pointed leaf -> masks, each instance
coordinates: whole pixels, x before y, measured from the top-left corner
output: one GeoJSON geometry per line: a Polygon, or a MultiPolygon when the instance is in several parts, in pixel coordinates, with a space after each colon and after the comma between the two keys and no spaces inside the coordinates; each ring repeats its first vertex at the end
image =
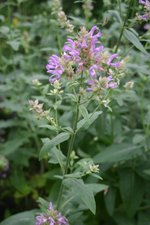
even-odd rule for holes
{"type": "Polygon", "coordinates": [[[120,171],[119,175],[120,179],[119,180],[119,186],[121,195],[126,212],[129,217],[133,217],[136,212],[136,211],[140,205],[141,201],[142,203],[142,199],[144,192],[144,184],[141,178],[137,175],[136,175],[134,171],[130,169],[124,169],[120,171]]]}
{"type": "Polygon", "coordinates": [[[70,135],[69,133],[65,132],[58,134],[57,136],[52,139],[51,140],[47,138],[44,140],[44,144],[41,150],[40,155],[40,159],[47,154],[50,150],[51,152],[51,149],[57,145],[58,145],[63,142],[69,139],[70,135]]]}
{"type": "Polygon", "coordinates": [[[20,213],[14,215],[6,219],[0,223],[0,225],[35,225],[35,212],[36,214],[37,210],[30,210],[32,211],[27,211],[20,213]]]}
{"type": "Polygon", "coordinates": [[[116,193],[116,189],[112,187],[111,186],[108,190],[108,191],[104,197],[106,197],[104,199],[106,208],[110,216],[112,216],[114,213],[115,207],[116,193]]]}
{"type": "Polygon", "coordinates": [[[129,29],[125,29],[124,31],[124,35],[135,47],[143,53],[148,54],[145,49],[144,47],[139,40],[138,36],[134,33],[133,34],[133,30],[129,29]]]}
{"type": "Polygon", "coordinates": [[[79,179],[71,178],[67,178],[69,179],[66,179],[68,184],[71,189],[71,185],[74,191],[74,193],[76,193],[81,201],[83,202],[86,208],[90,209],[90,210],[94,215],[96,211],[96,205],[94,197],[93,190],[90,189],[92,188],[87,186],[89,185],[84,184],[83,180],[79,179]]]}
{"type": "Polygon", "coordinates": [[[60,150],[55,147],[53,147],[49,153],[48,156],[49,154],[50,158],[49,163],[56,164],[60,164],[60,166],[62,170],[63,173],[64,171],[64,163],[66,158],[65,155],[60,151],[62,150],[60,150]]]}
{"type": "Polygon", "coordinates": [[[79,129],[83,127],[83,125],[86,130],[96,119],[97,119],[100,114],[102,114],[102,111],[97,111],[99,112],[91,113],[88,115],[88,121],[87,118],[85,118],[81,120],[77,123],[77,129],[79,129]]]}
{"type": "Polygon", "coordinates": [[[94,162],[96,163],[113,162],[117,162],[123,160],[128,160],[132,158],[134,156],[141,153],[142,151],[140,147],[136,145],[132,144],[122,143],[120,144],[114,144],[108,147],[94,157],[94,162]]]}
{"type": "Polygon", "coordinates": [[[79,108],[79,110],[83,117],[88,123],[89,121],[89,115],[87,110],[85,106],[83,105],[82,104],[79,108]]]}

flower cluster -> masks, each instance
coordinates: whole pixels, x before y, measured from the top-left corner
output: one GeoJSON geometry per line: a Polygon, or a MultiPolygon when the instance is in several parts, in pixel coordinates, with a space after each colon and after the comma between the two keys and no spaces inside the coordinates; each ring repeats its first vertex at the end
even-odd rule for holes
{"type": "Polygon", "coordinates": [[[92,12],[90,12],[94,9],[93,8],[92,0],[84,0],[83,3],[83,7],[82,5],[84,12],[86,18],[90,18],[92,16],[92,12]]]}
{"type": "Polygon", "coordinates": [[[61,11],[57,13],[58,23],[60,24],[61,28],[65,28],[68,33],[72,33],[74,28],[74,27],[70,22],[70,20],[68,20],[66,15],[64,11],[62,9],[61,11]]]}
{"type": "Polygon", "coordinates": [[[56,80],[60,80],[61,77],[64,73],[68,79],[74,78],[74,80],[79,78],[82,74],[84,80],[87,86],[87,90],[90,91],[94,89],[98,85],[107,89],[110,88],[116,88],[118,85],[114,76],[111,75],[117,74],[116,70],[117,71],[121,70],[122,62],[115,60],[118,58],[118,54],[111,54],[106,50],[105,50],[103,45],[99,41],[100,36],[101,38],[101,33],[97,27],[93,26],[89,32],[83,27],[80,31],[76,39],[75,40],[68,38],[63,48],[63,52],[61,56],[53,55],[49,58],[48,64],[46,66],[47,72],[51,74],[49,79],[50,83],[54,83],[56,80]],[[112,70],[115,70],[115,73],[112,73],[112,70]]]}
{"type": "Polygon", "coordinates": [[[100,172],[99,165],[91,164],[89,166],[90,172],[95,173],[99,173],[100,172]]]}
{"type": "Polygon", "coordinates": [[[69,33],[72,33],[74,28],[75,27],[71,24],[62,8],[62,1],[60,0],[52,0],[51,5],[52,11],[52,15],[53,13],[56,17],[56,21],[57,21],[59,26],[62,28],[67,29],[65,30],[69,33]]]}
{"type": "Polygon", "coordinates": [[[43,103],[40,104],[38,100],[32,101],[34,100],[29,100],[30,109],[31,111],[35,111],[37,114],[38,115],[41,117],[43,117],[47,116],[48,112],[49,111],[44,111],[43,108],[43,103]]]}
{"type": "Polygon", "coordinates": [[[49,207],[46,213],[45,214],[41,214],[37,216],[36,217],[36,221],[35,225],[69,225],[68,221],[65,217],[61,215],[61,213],[56,210],[55,211],[52,204],[50,201],[49,207]]]}
{"type": "Polygon", "coordinates": [[[148,0],[139,0],[139,3],[143,5],[145,10],[145,11],[143,15],[138,15],[138,19],[141,20],[146,21],[150,19],[150,1],[148,0]]]}

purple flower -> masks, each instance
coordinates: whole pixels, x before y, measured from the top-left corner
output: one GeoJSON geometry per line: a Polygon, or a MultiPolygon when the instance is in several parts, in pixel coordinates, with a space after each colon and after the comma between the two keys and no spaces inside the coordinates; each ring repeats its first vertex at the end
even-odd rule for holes
{"type": "Polygon", "coordinates": [[[147,7],[150,7],[150,1],[148,0],[139,0],[139,3],[142,4],[147,7]]]}
{"type": "MultiPolygon", "coordinates": [[[[90,78],[87,78],[87,80],[91,78],[94,82],[93,86],[89,84],[88,85],[87,91],[95,90],[96,87],[94,85],[98,85],[100,89],[106,87],[107,82],[107,78],[102,79],[104,85],[100,86],[98,81],[99,75],[98,77],[100,71],[105,71],[107,74],[108,66],[114,67],[115,69],[120,67],[121,64],[118,60],[116,63],[117,54],[110,55],[108,59],[107,57],[108,53],[104,51],[104,46],[98,41],[101,36],[101,32],[97,26],[93,26],[89,32],[85,28],[81,28],[81,30],[78,34],[77,38],[75,39],[68,38],[63,48],[62,56],[60,57],[53,55],[50,57],[49,62],[46,67],[48,73],[52,73],[49,79],[50,83],[54,83],[55,81],[60,79],[62,74],[65,70],[65,73],[69,79],[76,79],[77,76],[83,73],[88,74],[90,78]]],[[[111,88],[116,88],[116,83],[110,80],[108,87],[111,88]]]]}
{"type": "Polygon", "coordinates": [[[103,51],[103,45],[97,46],[99,37],[101,36],[101,32],[99,32],[99,29],[95,26],[87,33],[86,31],[84,35],[82,34],[80,34],[78,40],[75,41],[71,39],[68,39],[66,44],[64,45],[63,50],[64,51],[63,56],[66,60],[71,61],[72,61],[76,64],[78,69],[78,64],[83,65],[85,66],[83,67],[87,67],[89,61],[90,61],[92,57],[94,61],[97,61],[97,58],[99,58],[99,53],[103,51]]]}
{"type": "Polygon", "coordinates": [[[110,56],[107,62],[107,65],[112,66],[118,68],[120,66],[120,62],[113,62],[114,59],[117,58],[118,54],[114,54],[110,56]]]}
{"type": "Polygon", "coordinates": [[[145,30],[150,30],[150,24],[145,24],[144,27],[145,30]]]}
{"type": "Polygon", "coordinates": [[[52,217],[48,217],[48,219],[49,225],[55,225],[55,221],[52,217]]]}
{"type": "Polygon", "coordinates": [[[53,206],[52,202],[50,202],[47,212],[45,214],[41,214],[37,216],[36,217],[36,221],[35,225],[46,225],[44,224],[48,225],[46,224],[53,225],[69,225],[68,220],[63,216],[62,215],[62,214],[53,208],[53,206]]]}
{"type": "Polygon", "coordinates": [[[102,52],[104,50],[104,46],[102,44],[101,46],[94,48],[94,52],[97,53],[98,52],[102,52]]]}
{"type": "Polygon", "coordinates": [[[37,216],[36,217],[36,221],[35,225],[41,225],[47,222],[47,218],[42,214],[37,216]]]}
{"type": "Polygon", "coordinates": [[[100,33],[99,30],[97,26],[93,26],[90,31],[89,33],[92,37],[97,38],[101,37],[102,33],[101,35],[101,31],[100,33]],[[95,33],[96,31],[96,35],[95,33]]]}
{"type": "Polygon", "coordinates": [[[140,3],[145,5],[146,1],[147,0],[139,0],[139,4],[140,3]]]}
{"type": "Polygon", "coordinates": [[[64,69],[60,61],[60,58],[56,55],[52,55],[49,59],[48,64],[46,66],[47,72],[53,75],[49,78],[50,83],[55,83],[53,82],[60,79],[60,77],[64,71],[64,69]]]}
{"type": "Polygon", "coordinates": [[[112,76],[108,76],[110,77],[107,77],[107,83],[106,88],[112,88],[113,89],[118,87],[116,86],[118,86],[116,82],[114,82],[112,76]]]}
{"type": "Polygon", "coordinates": [[[96,65],[92,65],[89,69],[90,76],[93,78],[96,78],[96,70],[98,70],[98,66],[96,65]]]}
{"type": "Polygon", "coordinates": [[[93,78],[96,78],[96,72],[99,71],[103,71],[103,68],[99,66],[94,64],[95,65],[92,65],[89,69],[90,76],[93,78]]]}
{"type": "Polygon", "coordinates": [[[90,92],[91,92],[96,85],[96,81],[95,80],[91,80],[91,79],[87,81],[88,86],[87,91],[90,92]]]}
{"type": "Polygon", "coordinates": [[[140,20],[142,20],[147,21],[150,17],[150,1],[148,0],[139,0],[139,3],[143,5],[145,10],[143,15],[139,15],[136,17],[140,20]]]}
{"type": "Polygon", "coordinates": [[[76,46],[76,42],[71,39],[67,39],[67,43],[64,45],[63,49],[64,53],[64,57],[69,61],[73,60],[75,62],[79,62],[80,60],[80,48],[79,50],[76,46]]]}
{"type": "Polygon", "coordinates": [[[138,19],[141,20],[147,21],[149,17],[149,15],[147,14],[143,14],[145,15],[138,15],[138,19]]]}
{"type": "Polygon", "coordinates": [[[53,210],[53,205],[51,201],[49,204],[48,210],[53,210]]]}

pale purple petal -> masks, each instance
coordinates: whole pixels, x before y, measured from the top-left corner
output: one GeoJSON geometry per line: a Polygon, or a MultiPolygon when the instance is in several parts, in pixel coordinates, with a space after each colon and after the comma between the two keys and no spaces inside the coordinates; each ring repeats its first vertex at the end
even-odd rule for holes
{"type": "Polygon", "coordinates": [[[96,65],[94,65],[90,67],[89,70],[90,75],[92,78],[96,78],[96,70],[98,70],[98,66],[96,65]]]}
{"type": "Polygon", "coordinates": [[[147,21],[149,17],[149,14],[145,14],[143,15],[138,15],[138,19],[141,20],[147,21]]]}
{"type": "Polygon", "coordinates": [[[91,36],[98,38],[101,37],[101,32],[100,32],[98,27],[97,26],[93,26],[90,31],[91,32],[89,32],[91,36]],[[97,32],[96,34],[94,33],[97,32]]]}
{"type": "Polygon", "coordinates": [[[139,0],[139,3],[144,4],[147,2],[144,0],[139,0]]]}
{"type": "Polygon", "coordinates": [[[53,75],[49,77],[49,82],[53,84],[55,81],[60,79],[60,75],[53,75]]]}
{"type": "Polygon", "coordinates": [[[95,52],[102,52],[104,50],[104,46],[102,45],[100,46],[95,48],[94,51],[95,52]]]}
{"type": "Polygon", "coordinates": [[[49,204],[48,210],[52,210],[53,209],[53,205],[51,201],[49,204]]]}
{"type": "Polygon", "coordinates": [[[150,24],[145,24],[144,27],[145,30],[150,30],[150,24]]]}
{"type": "Polygon", "coordinates": [[[114,54],[110,56],[107,62],[107,65],[115,67],[119,67],[120,66],[120,62],[112,62],[116,57],[117,59],[118,54],[114,54]]]}
{"type": "Polygon", "coordinates": [[[116,86],[118,86],[116,82],[112,82],[108,84],[108,88],[112,88],[113,89],[118,87],[116,86]]]}
{"type": "Polygon", "coordinates": [[[47,218],[42,214],[37,216],[36,217],[36,224],[34,225],[41,225],[46,222],[47,222],[47,218]]]}

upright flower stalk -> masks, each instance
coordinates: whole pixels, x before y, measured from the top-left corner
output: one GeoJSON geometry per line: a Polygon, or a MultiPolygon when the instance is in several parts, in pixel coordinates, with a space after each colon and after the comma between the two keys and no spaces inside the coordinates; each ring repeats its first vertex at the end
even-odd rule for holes
{"type": "MultiPolygon", "coordinates": [[[[77,132],[82,128],[78,124],[80,117],[84,117],[81,112],[86,102],[86,107],[93,99],[96,104],[95,108],[90,113],[85,107],[84,109],[88,119],[90,120],[99,109],[100,105],[102,105],[110,109],[109,105],[110,99],[108,98],[111,91],[112,90],[117,88],[119,84],[123,69],[123,61],[119,61],[119,57],[117,53],[113,54],[106,50],[99,40],[102,34],[97,26],[93,26],[89,32],[83,26],[77,36],[72,39],[68,38],[63,48],[62,54],[60,56],[56,55],[51,55],[45,68],[50,75],[49,79],[52,89],[49,94],[54,96],[55,101],[54,110],[54,114],[49,116],[44,114],[43,105],[38,102],[30,102],[32,109],[36,112],[40,111],[43,117],[50,118],[48,121],[55,127],[56,134],[57,136],[61,135],[60,131],[64,130],[59,121],[57,111],[58,110],[57,103],[61,104],[63,96],[68,96],[70,93],[76,100],[76,106],[73,125],[70,136],[65,164],[65,166],[63,166],[59,163],[62,170],[62,179],[59,191],[56,208],[59,210],[61,205],[64,187],[64,180],[69,172],[72,158],[71,157],[77,132]],[[56,118],[52,118],[55,114],[56,118]]],[[[36,220],[36,225],[45,225],[49,224],[62,225],[68,225],[68,221],[50,205],[48,212],[37,217],[36,220]]],[[[80,178],[91,173],[99,173],[99,166],[90,161],[85,167],[83,171],[81,169],[80,178]]],[[[59,141],[57,141],[54,150],[58,151],[62,157],[62,154],[59,141]]],[[[51,111],[45,111],[48,113],[51,111]]],[[[100,115],[100,111],[99,113],[96,115],[100,115]]]]}
{"type": "Polygon", "coordinates": [[[130,13],[132,9],[132,5],[134,1],[135,0],[130,0],[128,8],[128,11],[125,17],[122,27],[120,34],[118,39],[117,44],[115,48],[114,53],[117,53],[118,49],[120,45],[121,40],[123,35],[124,30],[126,26],[128,18],[129,18],[130,13]]]}
{"type": "MultiPolygon", "coordinates": [[[[111,54],[105,50],[103,45],[98,41],[102,34],[96,26],[93,26],[89,32],[83,27],[78,34],[77,38],[73,39],[68,38],[63,48],[62,54],[60,57],[56,55],[52,55],[49,59],[47,66],[46,65],[47,72],[51,74],[49,80],[52,85],[55,85],[55,82],[63,82],[63,78],[68,81],[78,81],[78,86],[79,92],[83,88],[90,96],[90,93],[94,94],[96,97],[99,96],[101,102],[105,105],[109,103],[109,100],[105,99],[107,89],[116,89],[119,83],[117,75],[121,69],[123,63],[117,60],[118,54],[111,54]],[[112,69],[108,71],[108,65],[112,69]],[[107,76],[103,75],[107,72],[107,76]],[[113,74],[113,70],[115,71],[113,74]],[[104,97],[104,101],[102,100],[104,97]]],[[[73,131],[70,138],[68,148],[67,154],[66,163],[60,188],[57,203],[57,209],[59,209],[61,203],[63,191],[63,183],[65,176],[68,172],[70,161],[70,156],[72,152],[77,130],[77,125],[79,118],[79,110],[81,99],[81,93],[78,92],[78,96],[74,121],[72,129],[73,131]]]]}
{"type": "Polygon", "coordinates": [[[67,156],[65,168],[64,172],[63,177],[60,188],[57,202],[57,209],[59,209],[62,197],[63,191],[63,181],[66,174],[68,174],[68,170],[70,161],[70,156],[73,149],[73,147],[76,135],[77,124],[79,116],[79,107],[81,98],[81,94],[80,96],[79,94],[76,108],[75,118],[73,126],[73,134],[72,132],[68,147],[67,156]]]}

